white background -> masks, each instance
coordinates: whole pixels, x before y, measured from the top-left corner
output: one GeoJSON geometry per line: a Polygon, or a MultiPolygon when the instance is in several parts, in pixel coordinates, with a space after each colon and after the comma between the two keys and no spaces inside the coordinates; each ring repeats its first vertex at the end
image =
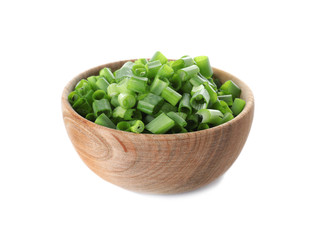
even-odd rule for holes
{"type": "Polygon", "coordinates": [[[312,65],[311,8],[306,1],[133,1],[5,1],[0,2],[0,24],[1,28],[0,47],[1,90],[0,125],[1,154],[0,169],[0,239],[6,240],[13,239],[174,239],[312,239],[312,195],[311,119],[312,65]],[[139,194],[124,190],[102,180],[88,169],[73,148],[64,128],[61,111],[61,93],[68,81],[82,71],[101,64],[122,59],[145,57],[151,57],[158,49],[169,58],[177,58],[187,54],[193,56],[208,55],[213,66],[228,71],[246,82],[254,92],[256,105],[253,125],[244,149],[234,164],[225,175],[210,185],[194,192],[167,196],[139,194]]]}

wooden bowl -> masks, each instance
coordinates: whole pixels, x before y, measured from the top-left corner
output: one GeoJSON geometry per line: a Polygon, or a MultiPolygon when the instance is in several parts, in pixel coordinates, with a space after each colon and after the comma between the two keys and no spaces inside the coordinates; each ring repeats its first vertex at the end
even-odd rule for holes
{"type": "Polygon", "coordinates": [[[111,183],[132,191],[163,194],[180,193],[196,189],[211,182],[228,170],[240,153],[246,141],[252,124],[254,109],[254,98],[252,92],[246,84],[234,76],[226,72],[213,68],[215,75],[223,82],[230,79],[234,81],[242,90],[241,98],[247,102],[243,111],[232,120],[222,125],[205,130],[194,132],[178,134],[138,134],[116,130],[104,127],[87,120],[75,112],[67,100],[68,95],[73,89],[78,81],[92,75],[97,75],[100,69],[107,66],[113,71],[121,67],[127,60],[105,64],[88,70],[80,74],[71,80],[64,89],[62,96],[62,104],[63,118],[68,135],[80,157],[90,169],[102,178],[111,183]]]}

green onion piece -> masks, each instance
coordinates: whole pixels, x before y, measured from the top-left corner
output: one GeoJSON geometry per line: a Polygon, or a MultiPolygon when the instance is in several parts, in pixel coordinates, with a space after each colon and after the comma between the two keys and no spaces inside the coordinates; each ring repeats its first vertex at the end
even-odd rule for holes
{"type": "Polygon", "coordinates": [[[146,115],[144,119],[144,122],[147,124],[153,120],[155,119],[155,117],[151,115],[146,115]]]}
{"type": "Polygon", "coordinates": [[[134,95],[135,95],[135,92],[131,90],[128,89],[128,83],[129,85],[130,78],[124,78],[124,79],[120,81],[117,85],[117,86],[119,93],[128,93],[134,95]]]}
{"type": "Polygon", "coordinates": [[[199,123],[198,119],[198,115],[188,115],[186,119],[187,124],[186,128],[187,130],[192,131],[197,128],[199,123]]]}
{"type": "Polygon", "coordinates": [[[192,85],[196,87],[197,86],[203,85],[202,84],[206,81],[202,78],[198,76],[200,75],[195,75],[191,78],[189,79],[191,80],[189,80],[192,85]]]}
{"type": "Polygon", "coordinates": [[[198,131],[201,130],[209,129],[209,125],[206,123],[200,123],[197,128],[198,131]]]}
{"type": "Polygon", "coordinates": [[[171,66],[175,72],[178,71],[178,70],[183,68],[185,63],[184,62],[182,59],[177,59],[179,60],[173,61],[172,62],[171,66]]]}
{"type": "Polygon", "coordinates": [[[80,97],[77,93],[76,91],[72,91],[68,96],[68,100],[71,105],[73,105],[80,97]]]}
{"type": "Polygon", "coordinates": [[[136,99],[134,95],[126,93],[120,93],[118,96],[118,101],[120,106],[126,109],[129,109],[135,106],[136,102],[136,99]]]}
{"type": "Polygon", "coordinates": [[[207,78],[211,77],[213,75],[213,71],[210,64],[209,59],[207,56],[197,56],[199,57],[195,57],[194,60],[196,64],[199,68],[202,75],[207,78]]]}
{"type": "Polygon", "coordinates": [[[170,79],[171,85],[172,88],[176,91],[178,91],[182,86],[182,82],[181,78],[179,78],[178,74],[174,74],[172,78],[170,79]]]}
{"type": "Polygon", "coordinates": [[[222,100],[217,100],[212,106],[213,109],[216,109],[220,111],[224,114],[227,112],[232,113],[232,111],[227,104],[227,103],[222,100]]]}
{"type": "Polygon", "coordinates": [[[241,89],[231,80],[226,81],[223,85],[222,83],[222,86],[220,88],[221,92],[222,91],[226,94],[232,94],[233,98],[233,99],[238,98],[239,98],[241,93],[241,89]]]}
{"type": "Polygon", "coordinates": [[[200,115],[199,116],[201,120],[201,123],[216,124],[220,124],[224,115],[218,110],[212,109],[199,109],[201,110],[197,111],[196,115],[200,115]]]}
{"type": "Polygon", "coordinates": [[[157,117],[149,123],[146,125],[146,129],[151,132],[155,134],[163,134],[170,130],[175,124],[175,122],[169,117],[164,113],[163,113],[157,117]]]}
{"type": "Polygon", "coordinates": [[[112,115],[113,115],[113,118],[121,118],[123,119],[127,111],[127,109],[120,107],[122,106],[116,106],[118,107],[114,108],[112,115]]]}
{"type": "Polygon", "coordinates": [[[92,112],[92,108],[88,102],[85,98],[79,98],[73,105],[73,109],[80,115],[84,117],[89,113],[92,112]]]}
{"type": "Polygon", "coordinates": [[[109,83],[104,77],[99,77],[96,82],[96,86],[100,89],[105,91],[107,94],[107,89],[110,84],[109,83]]]}
{"type": "MultiPolygon", "coordinates": [[[[190,104],[193,108],[197,110],[207,108],[208,105],[210,100],[210,97],[206,89],[205,88],[201,88],[200,90],[195,92],[192,96],[190,100],[190,104]]],[[[193,89],[195,88],[199,88],[197,87],[193,87],[193,89]]],[[[201,84],[200,86],[202,86],[201,84]]]]}
{"type": "Polygon", "coordinates": [[[124,119],[127,120],[141,120],[142,118],[142,114],[139,110],[135,109],[127,109],[127,110],[124,115],[124,119]]]}
{"type": "Polygon", "coordinates": [[[195,64],[194,60],[189,56],[185,56],[181,58],[183,60],[184,64],[183,68],[184,67],[188,67],[195,64]]]}
{"type": "Polygon", "coordinates": [[[131,127],[130,123],[126,121],[121,121],[117,124],[116,129],[119,130],[126,131],[130,131],[130,127],[131,127]]]}
{"type": "Polygon", "coordinates": [[[183,96],[171,88],[170,87],[166,87],[162,92],[161,95],[164,99],[172,105],[174,106],[179,102],[182,97],[183,96]]]}
{"type": "Polygon", "coordinates": [[[151,62],[159,60],[161,64],[163,64],[167,63],[168,60],[167,59],[160,51],[159,51],[155,52],[155,53],[150,60],[150,62],[151,62]]]}
{"type": "Polygon", "coordinates": [[[91,105],[93,101],[93,97],[92,97],[94,93],[94,92],[91,88],[84,96],[84,97],[88,102],[90,105],[91,105]]]}
{"type": "Polygon", "coordinates": [[[148,93],[143,99],[138,101],[137,108],[139,110],[147,114],[151,114],[152,115],[159,111],[159,110],[163,103],[163,98],[152,93],[148,93]]]}
{"type": "Polygon", "coordinates": [[[182,86],[180,90],[184,93],[191,93],[191,91],[193,87],[193,85],[189,82],[191,81],[185,81],[182,86]]]}
{"type": "Polygon", "coordinates": [[[217,87],[218,88],[220,88],[222,84],[220,80],[221,79],[216,78],[213,78],[213,81],[217,87]]]}
{"type": "Polygon", "coordinates": [[[177,114],[185,120],[187,118],[187,114],[183,112],[176,112],[176,114],[177,114]]]}
{"type": "Polygon", "coordinates": [[[145,92],[147,93],[140,93],[137,95],[137,99],[138,101],[143,99],[147,96],[149,92],[145,92]]]}
{"type": "Polygon", "coordinates": [[[199,86],[194,87],[196,86],[194,86],[191,91],[191,96],[192,96],[197,92],[204,89],[204,86],[203,85],[199,85],[199,86]]]}
{"type": "Polygon", "coordinates": [[[209,83],[205,82],[204,81],[204,86],[208,93],[210,97],[209,105],[213,105],[218,99],[218,97],[217,93],[209,83]]]}
{"type": "Polygon", "coordinates": [[[107,89],[107,93],[109,97],[113,97],[114,95],[118,95],[119,93],[118,85],[115,83],[113,83],[109,85],[107,89]]]}
{"type": "Polygon", "coordinates": [[[140,120],[135,120],[130,122],[131,128],[130,126],[130,131],[135,133],[139,133],[143,132],[145,124],[144,126],[144,123],[140,120]]]}
{"type": "Polygon", "coordinates": [[[228,122],[229,121],[233,119],[234,117],[231,113],[227,112],[223,115],[225,116],[222,118],[222,123],[228,122]]]}
{"type": "Polygon", "coordinates": [[[100,125],[110,128],[115,129],[116,127],[114,123],[103,113],[101,115],[96,118],[95,123],[99,125],[100,125]]]}
{"type": "Polygon", "coordinates": [[[120,106],[119,105],[119,103],[118,98],[119,94],[115,94],[117,95],[113,95],[110,101],[111,105],[114,107],[120,106]]]}
{"type": "Polygon", "coordinates": [[[231,94],[227,94],[229,95],[221,95],[217,97],[220,101],[221,100],[225,101],[228,105],[228,106],[232,106],[233,102],[233,99],[231,94]]]}
{"type": "Polygon", "coordinates": [[[160,95],[163,90],[164,89],[170,84],[168,83],[163,81],[156,76],[152,83],[151,88],[150,86],[150,91],[156,95],[160,95]]]}
{"type": "Polygon", "coordinates": [[[187,124],[187,122],[180,116],[176,113],[174,112],[168,112],[167,115],[169,117],[173,120],[174,120],[174,122],[182,127],[185,127],[187,124]]]}
{"type": "Polygon", "coordinates": [[[85,92],[89,91],[91,88],[88,81],[85,79],[83,79],[79,81],[75,87],[75,90],[82,88],[86,91],[85,92]]]}
{"type": "Polygon", "coordinates": [[[133,74],[136,76],[143,77],[147,75],[147,71],[145,67],[145,64],[141,63],[135,63],[132,68],[133,74]]]}
{"type": "Polygon", "coordinates": [[[117,83],[118,83],[125,78],[130,77],[134,76],[133,75],[132,68],[134,64],[133,62],[129,61],[127,62],[119,69],[114,72],[115,78],[117,83]]]}
{"type": "Polygon", "coordinates": [[[128,81],[127,88],[128,90],[140,93],[142,93],[146,92],[147,85],[148,79],[149,78],[144,77],[132,76],[128,81]]]}
{"type": "Polygon", "coordinates": [[[112,113],[111,105],[107,99],[102,99],[100,100],[94,100],[93,104],[92,105],[94,113],[97,116],[101,115],[103,112],[107,117],[111,117],[112,113]]]}
{"type": "Polygon", "coordinates": [[[88,113],[85,118],[90,121],[94,122],[96,118],[95,114],[93,113],[88,113]]]}
{"type": "Polygon", "coordinates": [[[145,66],[147,70],[147,77],[150,78],[154,78],[161,67],[162,65],[160,61],[159,60],[155,60],[157,61],[148,62],[145,66]]]}
{"type": "Polygon", "coordinates": [[[103,90],[96,90],[93,94],[92,96],[93,100],[99,100],[107,97],[106,92],[103,90]]]}
{"type": "Polygon", "coordinates": [[[162,79],[165,78],[169,78],[173,76],[174,72],[174,70],[169,66],[165,64],[161,66],[156,75],[157,76],[162,79]]]}
{"type": "Polygon", "coordinates": [[[184,133],[188,132],[186,129],[176,124],[173,128],[171,128],[170,132],[174,134],[179,133],[184,133]]]}
{"type": "Polygon", "coordinates": [[[98,79],[98,77],[96,76],[91,76],[87,78],[87,80],[89,84],[90,87],[95,91],[99,89],[97,85],[96,84],[96,83],[98,79]]]}
{"type": "Polygon", "coordinates": [[[235,100],[234,101],[231,109],[232,109],[234,115],[237,116],[244,108],[246,104],[245,100],[239,98],[235,98],[235,100]]]}
{"type": "Polygon", "coordinates": [[[170,104],[166,102],[162,105],[162,106],[160,110],[165,113],[172,112],[170,111],[175,112],[178,110],[177,107],[170,104]]]}
{"type": "Polygon", "coordinates": [[[144,65],[148,62],[146,58],[142,58],[138,59],[133,63],[138,64],[144,64],[144,65]]]}
{"type": "Polygon", "coordinates": [[[178,75],[182,82],[186,81],[187,80],[188,80],[194,76],[199,73],[199,69],[198,66],[194,65],[191,65],[191,66],[183,68],[177,71],[178,75]]]}
{"type": "Polygon", "coordinates": [[[104,77],[109,83],[113,83],[116,82],[114,74],[113,74],[109,68],[104,68],[99,71],[99,75],[104,77]]]}
{"type": "Polygon", "coordinates": [[[222,91],[218,91],[217,94],[219,96],[227,94],[226,93],[222,91]]]}
{"type": "Polygon", "coordinates": [[[182,98],[179,104],[178,109],[179,112],[183,112],[187,114],[187,115],[191,115],[192,113],[192,108],[190,104],[190,94],[188,93],[183,93],[182,98]]]}

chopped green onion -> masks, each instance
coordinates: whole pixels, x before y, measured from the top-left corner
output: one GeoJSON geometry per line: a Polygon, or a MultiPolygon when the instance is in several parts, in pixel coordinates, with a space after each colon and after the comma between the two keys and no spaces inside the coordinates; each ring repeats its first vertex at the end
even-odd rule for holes
{"type": "Polygon", "coordinates": [[[227,94],[229,95],[222,95],[218,96],[218,99],[221,100],[225,101],[228,105],[228,106],[232,106],[233,102],[233,99],[231,94],[227,94]]]}
{"type": "Polygon", "coordinates": [[[191,81],[185,81],[182,86],[181,89],[182,92],[185,93],[191,93],[191,91],[193,87],[193,85],[189,82],[191,81]]]}
{"type": "Polygon", "coordinates": [[[175,122],[169,117],[164,113],[163,113],[157,117],[149,123],[146,125],[146,129],[151,132],[155,134],[163,134],[170,130],[175,124],[175,122]]]}
{"type": "Polygon", "coordinates": [[[210,97],[209,105],[211,106],[212,105],[218,100],[218,96],[216,92],[210,84],[205,82],[204,85],[204,86],[208,93],[210,97]]]}
{"type": "Polygon", "coordinates": [[[220,111],[224,114],[227,112],[232,113],[232,111],[229,107],[225,101],[221,100],[217,100],[212,106],[213,109],[216,109],[220,111]]]}
{"type": "Polygon", "coordinates": [[[115,77],[109,68],[104,68],[100,70],[99,75],[104,77],[109,83],[114,83],[116,81],[115,78],[115,77]]]}
{"type": "Polygon", "coordinates": [[[197,111],[196,115],[200,115],[199,116],[201,120],[201,123],[216,124],[220,124],[222,120],[223,116],[223,115],[219,110],[211,109],[199,109],[201,110],[197,111]]]}
{"type": "Polygon", "coordinates": [[[146,115],[144,119],[144,122],[148,124],[150,122],[155,119],[155,117],[151,115],[146,115]]]}
{"type": "Polygon", "coordinates": [[[182,82],[188,80],[194,76],[199,73],[199,69],[197,65],[193,65],[186,67],[179,70],[178,71],[177,73],[179,74],[179,78],[180,78],[182,82]]]}
{"type": "Polygon", "coordinates": [[[198,115],[194,114],[196,115],[188,115],[186,119],[187,124],[186,129],[190,131],[192,131],[197,128],[199,123],[198,119],[198,115]]]}
{"type": "Polygon", "coordinates": [[[110,101],[111,105],[114,107],[120,106],[119,105],[119,103],[118,98],[119,94],[115,94],[117,95],[113,95],[110,101]]]}
{"type": "Polygon", "coordinates": [[[178,60],[172,62],[171,67],[172,67],[174,71],[176,71],[183,68],[185,63],[184,62],[182,59],[178,59],[178,60]]]}
{"type": "Polygon", "coordinates": [[[130,122],[131,128],[130,126],[130,131],[135,133],[139,133],[143,132],[144,128],[144,123],[140,120],[135,120],[130,122]]]}
{"type": "Polygon", "coordinates": [[[100,125],[110,128],[115,129],[116,127],[114,123],[103,113],[101,115],[96,118],[95,123],[99,125],[100,125]]]}
{"type": "Polygon", "coordinates": [[[223,115],[225,116],[222,118],[222,123],[228,122],[229,121],[233,119],[234,117],[231,113],[227,112],[223,115]]]}
{"type": "Polygon", "coordinates": [[[92,96],[93,100],[99,100],[107,97],[106,92],[103,90],[96,90],[93,94],[92,96]]]}
{"type": "Polygon", "coordinates": [[[99,77],[96,82],[96,86],[100,89],[105,91],[107,94],[107,89],[110,84],[109,83],[104,77],[99,77]]]}
{"type": "Polygon", "coordinates": [[[143,77],[147,75],[147,71],[145,67],[145,64],[141,63],[135,63],[132,68],[132,70],[135,76],[143,77]]]}
{"type": "Polygon", "coordinates": [[[99,89],[99,88],[96,84],[96,83],[98,79],[98,77],[96,76],[91,76],[87,78],[87,80],[89,84],[90,87],[95,91],[99,89]]]}
{"type": "Polygon", "coordinates": [[[188,93],[184,93],[182,96],[182,98],[179,104],[178,110],[179,112],[183,112],[187,114],[187,115],[191,115],[192,113],[192,108],[190,104],[190,94],[188,93]]]}
{"type": "Polygon", "coordinates": [[[127,89],[135,92],[142,93],[146,92],[147,85],[148,79],[149,78],[143,77],[133,76],[128,80],[127,89]]]}
{"type": "Polygon", "coordinates": [[[181,78],[179,78],[178,74],[174,74],[170,81],[173,89],[176,91],[178,91],[182,86],[182,82],[181,78]]]}
{"type": "Polygon", "coordinates": [[[210,64],[209,60],[207,56],[197,56],[199,57],[195,57],[194,60],[196,64],[199,68],[202,75],[207,78],[211,77],[213,75],[213,71],[210,65],[210,64]]]}
{"type": "Polygon", "coordinates": [[[85,118],[90,121],[94,122],[96,118],[95,114],[93,113],[88,113],[85,118]]]}
{"type": "Polygon", "coordinates": [[[183,96],[171,88],[170,87],[166,87],[162,92],[161,95],[165,100],[174,106],[179,102],[182,97],[183,96]]]}
{"type": "MultiPolygon", "coordinates": [[[[190,100],[190,103],[193,108],[197,110],[206,108],[208,106],[210,99],[210,97],[206,89],[204,88],[202,88],[200,89],[194,93],[193,94],[190,100]]],[[[193,87],[193,89],[195,88],[199,88],[197,87],[193,87]]],[[[204,85],[199,85],[202,86],[204,85]]]]}
{"type": "Polygon", "coordinates": [[[111,117],[112,113],[111,105],[107,99],[103,99],[99,100],[94,100],[92,106],[94,113],[97,116],[101,115],[103,112],[107,117],[111,117]]]}
{"type": "Polygon", "coordinates": [[[85,98],[79,98],[73,105],[73,109],[80,115],[84,117],[89,113],[92,112],[92,108],[88,102],[85,98]]]}
{"type": "Polygon", "coordinates": [[[241,93],[241,89],[231,80],[226,81],[223,85],[222,83],[222,86],[220,87],[220,91],[221,90],[226,94],[231,94],[233,97],[233,99],[238,98],[239,98],[241,93]]]}
{"type": "Polygon", "coordinates": [[[188,67],[195,64],[194,59],[189,56],[185,56],[181,58],[183,60],[184,64],[183,68],[184,67],[188,67]]]}
{"type": "Polygon", "coordinates": [[[231,109],[232,109],[234,115],[237,116],[244,108],[246,104],[246,103],[243,99],[237,98],[236,97],[234,101],[231,109]]]}
{"type": "Polygon", "coordinates": [[[188,132],[185,128],[180,126],[176,124],[175,126],[171,128],[170,132],[174,134],[179,133],[184,133],[188,132]]]}
{"type": "Polygon", "coordinates": [[[155,52],[155,53],[150,60],[150,62],[156,61],[159,60],[162,65],[166,63],[167,63],[168,60],[167,59],[160,51],[159,51],[155,52]]]}
{"type": "Polygon", "coordinates": [[[130,126],[131,126],[129,122],[125,121],[121,121],[117,124],[116,129],[119,130],[126,131],[130,131],[130,126]]]}
{"type": "Polygon", "coordinates": [[[156,95],[160,95],[161,93],[169,84],[168,82],[165,82],[161,80],[157,77],[156,77],[152,83],[151,88],[150,86],[150,91],[156,95]]]}
{"type": "Polygon", "coordinates": [[[118,95],[119,93],[118,85],[115,83],[110,84],[107,88],[107,93],[109,97],[113,97],[114,95],[118,95]]]}
{"type": "Polygon", "coordinates": [[[150,78],[154,78],[161,67],[162,65],[160,61],[159,60],[155,60],[157,61],[148,62],[145,66],[147,70],[147,77],[150,78]]]}
{"type": "Polygon", "coordinates": [[[138,59],[133,63],[138,64],[144,64],[144,65],[148,62],[146,58],[142,58],[138,59]]]}
{"type": "Polygon", "coordinates": [[[156,76],[157,76],[162,79],[165,78],[169,78],[173,76],[174,72],[174,70],[169,66],[165,64],[163,65],[162,65],[160,69],[158,71],[156,76]]]}
{"type": "Polygon", "coordinates": [[[130,62],[127,62],[119,69],[114,72],[115,78],[117,83],[118,83],[125,78],[130,77],[134,76],[133,75],[132,68],[134,64],[135,63],[128,61],[130,62]]]}
{"type": "Polygon", "coordinates": [[[187,124],[187,122],[180,116],[176,113],[174,112],[168,112],[167,115],[169,117],[173,120],[174,120],[174,122],[182,127],[185,127],[187,124]]]}
{"type": "Polygon", "coordinates": [[[146,95],[142,100],[138,101],[137,108],[139,110],[147,114],[154,114],[159,111],[163,103],[163,98],[154,94],[150,93],[146,95]]]}
{"type": "Polygon", "coordinates": [[[68,100],[72,106],[80,97],[77,93],[76,91],[72,91],[68,96],[68,100]]]}
{"type": "Polygon", "coordinates": [[[126,93],[120,93],[118,96],[118,101],[120,106],[124,108],[129,109],[135,106],[136,102],[136,99],[134,95],[126,93]]]}
{"type": "Polygon", "coordinates": [[[209,129],[209,125],[206,123],[200,123],[197,128],[198,132],[200,130],[209,129]]]}

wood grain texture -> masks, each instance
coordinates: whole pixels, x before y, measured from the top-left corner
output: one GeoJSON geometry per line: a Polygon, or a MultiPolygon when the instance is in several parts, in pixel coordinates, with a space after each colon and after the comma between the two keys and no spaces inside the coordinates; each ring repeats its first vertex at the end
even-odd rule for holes
{"type": "Polygon", "coordinates": [[[163,134],[159,135],[147,134],[136,134],[107,128],[93,123],[78,115],[69,104],[67,97],[79,80],[98,73],[104,67],[109,67],[114,71],[122,66],[126,60],[106,64],[93,68],[80,74],[70,81],[65,88],[62,95],[62,104],[63,118],[68,135],[80,157],[91,170],[107,181],[126,189],[139,192],[166,194],[177,193],[194,190],[211,182],[228,170],[240,153],[247,139],[252,124],[254,109],[254,97],[248,86],[236,77],[219,69],[213,68],[215,74],[223,82],[230,79],[240,86],[242,90],[241,98],[247,102],[243,111],[234,119],[222,125],[209,129],[195,132],[179,134],[163,134]]]}

